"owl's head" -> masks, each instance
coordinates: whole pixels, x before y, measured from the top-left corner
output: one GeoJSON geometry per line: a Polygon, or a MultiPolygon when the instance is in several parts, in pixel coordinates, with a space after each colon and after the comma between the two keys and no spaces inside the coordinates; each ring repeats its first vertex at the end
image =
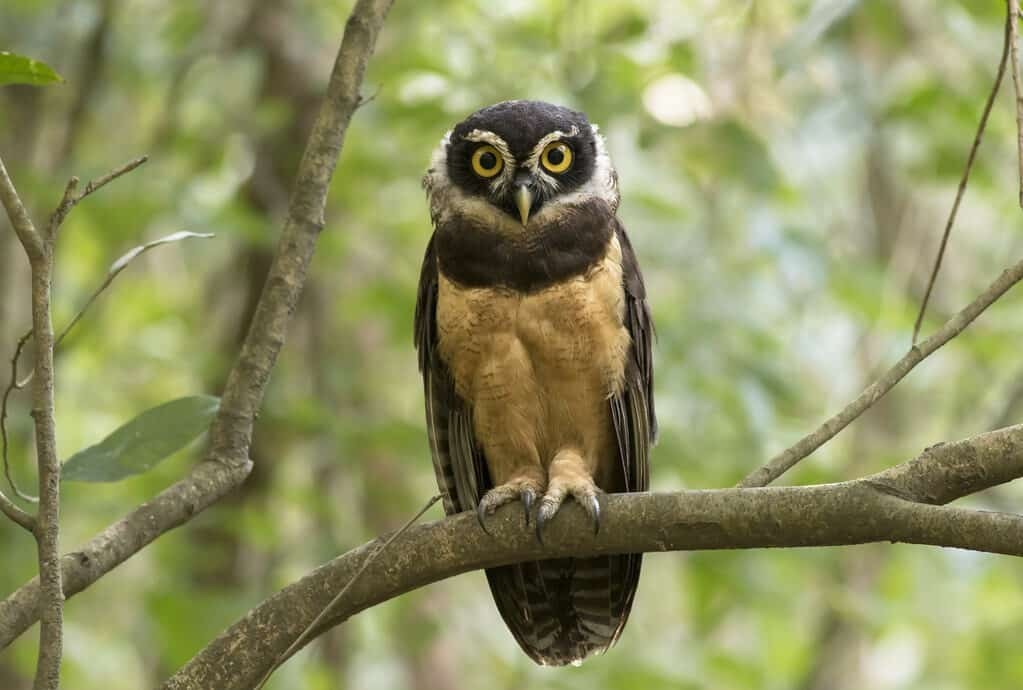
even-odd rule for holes
{"type": "Polygon", "coordinates": [[[618,201],[616,176],[599,133],[583,113],[541,101],[516,100],[499,103],[477,111],[455,126],[443,139],[434,153],[424,181],[435,223],[455,214],[513,231],[549,222],[570,207],[599,197],[615,211],[618,201]]]}

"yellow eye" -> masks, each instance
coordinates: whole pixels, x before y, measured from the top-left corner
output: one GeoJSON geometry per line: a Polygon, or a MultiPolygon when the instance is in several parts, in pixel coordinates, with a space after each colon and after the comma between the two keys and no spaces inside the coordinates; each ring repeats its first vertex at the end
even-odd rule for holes
{"type": "Polygon", "coordinates": [[[573,159],[573,154],[571,149],[567,144],[557,141],[549,144],[545,147],[541,155],[541,162],[544,168],[553,173],[563,173],[571,167],[573,159]]]}
{"type": "Polygon", "coordinates": [[[503,166],[503,160],[500,154],[493,146],[485,144],[477,148],[472,155],[471,162],[473,170],[479,177],[487,179],[496,176],[501,170],[503,166]]]}

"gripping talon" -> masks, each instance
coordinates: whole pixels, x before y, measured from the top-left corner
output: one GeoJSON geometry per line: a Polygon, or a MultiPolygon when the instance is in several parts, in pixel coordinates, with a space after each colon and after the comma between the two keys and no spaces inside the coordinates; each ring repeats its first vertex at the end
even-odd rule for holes
{"type": "Polygon", "coordinates": [[[493,536],[487,528],[485,524],[485,513],[486,515],[485,507],[482,502],[477,506],[476,512],[477,520],[483,532],[489,536],[493,536]]]}
{"type": "Polygon", "coordinates": [[[591,513],[594,523],[594,536],[598,536],[600,529],[600,522],[601,512],[599,500],[596,495],[590,496],[591,506],[591,513]]]}
{"type": "Polygon", "coordinates": [[[525,522],[526,526],[530,526],[530,517],[531,509],[533,505],[535,497],[535,493],[530,489],[527,488],[522,492],[521,497],[524,509],[525,522]]]}
{"type": "Polygon", "coordinates": [[[547,519],[541,504],[541,508],[537,513],[535,534],[538,542],[541,546],[545,545],[542,535],[542,531],[547,519]]]}

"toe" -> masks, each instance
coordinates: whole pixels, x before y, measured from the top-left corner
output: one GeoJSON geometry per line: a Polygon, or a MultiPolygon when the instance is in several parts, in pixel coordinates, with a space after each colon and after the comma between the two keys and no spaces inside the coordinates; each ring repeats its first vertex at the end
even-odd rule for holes
{"type": "Polygon", "coordinates": [[[477,520],[483,532],[487,534],[488,536],[492,536],[486,526],[485,521],[486,509],[485,504],[481,501],[477,507],[476,512],[477,520]]]}
{"type": "Polygon", "coordinates": [[[485,518],[504,505],[519,499],[523,503],[526,524],[529,525],[531,511],[537,496],[543,491],[543,486],[534,480],[520,478],[503,484],[488,491],[479,502],[476,512],[478,520],[485,533],[490,534],[485,525],[485,518]]]}

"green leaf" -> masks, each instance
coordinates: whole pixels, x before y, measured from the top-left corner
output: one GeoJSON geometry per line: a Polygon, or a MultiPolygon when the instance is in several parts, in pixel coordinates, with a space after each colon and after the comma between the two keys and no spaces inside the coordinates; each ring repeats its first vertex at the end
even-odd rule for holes
{"type": "Polygon", "coordinates": [[[62,465],[62,479],[72,481],[111,482],[148,471],[162,460],[185,446],[207,430],[219,406],[219,398],[211,396],[191,396],[171,401],[147,410],[116,430],[99,443],[75,454],[62,465]]]}
{"type": "Polygon", "coordinates": [[[40,86],[63,82],[65,80],[45,63],[7,52],[0,51],[0,86],[10,84],[24,84],[40,86]]]}

